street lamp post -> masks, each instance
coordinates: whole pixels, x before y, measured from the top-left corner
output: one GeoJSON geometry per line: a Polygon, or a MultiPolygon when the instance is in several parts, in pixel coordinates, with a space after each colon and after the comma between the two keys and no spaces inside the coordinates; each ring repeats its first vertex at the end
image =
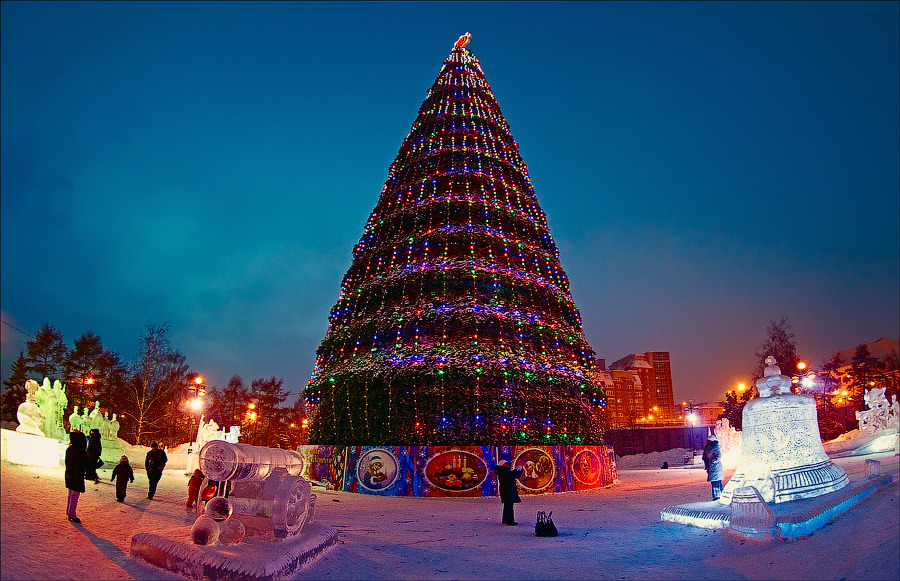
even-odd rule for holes
{"type": "Polygon", "coordinates": [[[248,409],[245,415],[247,416],[248,422],[252,424],[252,435],[251,440],[255,446],[256,423],[257,417],[256,405],[253,401],[248,404],[248,409]]]}
{"type": "Polygon", "coordinates": [[[683,402],[681,406],[688,405],[688,408],[684,408],[688,413],[686,418],[688,421],[690,426],[691,446],[692,449],[696,449],[695,436],[695,432],[694,428],[696,425],[698,418],[694,412],[700,408],[693,406],[692,400],[687,402],[683,402]]]}
{"type": "Polygon", "coordinates": [[[205,395],[205,388],[202,387],[203,383],[203,378],[199,376],[194,378],[193,383],[189,386],[188,390],[194,392],[194,397],[186,403],[191,407],[190,418],[189,439],[188,454],[192,453],[194,443],[195,435],[193,431],[194,419],[195,413],[204,407],[201,397],[205,395]]]}

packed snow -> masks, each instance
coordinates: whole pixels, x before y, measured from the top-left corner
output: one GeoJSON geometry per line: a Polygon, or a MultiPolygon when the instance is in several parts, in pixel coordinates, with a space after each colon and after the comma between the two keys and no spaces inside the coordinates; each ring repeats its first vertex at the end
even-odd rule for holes
{"type": "MultiPolygon", "coordinates": [[[[497,498],[405,498],[368,496],[317,489],[317,521],[339,530],[339,543],[296,573],[295,579],[868,579],[900,578],[900,457],[891,453],[835,459],[853,480],[864,479],[865,459],[876,459],[882,462],[882,472],[893,476],[893,483],[808,537],[765,544],[729,540],[725,532],[660,522],[660,510],[666,506],[708,500],[711,492],[702,467],[619,471],[619,483],[606,489],[541,496],[525,496],[516,509],[517,527],[500,525],[502,506],[497,498]],[[553,539],[533,536],[536,511],[551,511],[561,535],[553,539]]],[[[88,483],[77,510],[82,525],[69,524],[65,516],[66,493],[62,470],[0,463],[0,577],[4,580],[39,579],[183,579],[176,575],[132,561],[128,555],[132,535],[192,525],[196,514],[185,509],[188,476],[181,470],[166,470],[154,501],[146,498],[148,484],[141,457],[131,457],[137,473],[124,504],[116,503],[110,465],[100,470],[101,484],[88,483]]]]}

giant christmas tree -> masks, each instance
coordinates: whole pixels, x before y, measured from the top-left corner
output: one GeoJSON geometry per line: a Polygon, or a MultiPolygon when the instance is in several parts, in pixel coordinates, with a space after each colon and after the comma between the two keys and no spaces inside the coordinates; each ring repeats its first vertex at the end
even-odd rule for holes
{"type": "Polygon", "coordinates": [[[317,363],[304,395],[314,414],[309,436],[312,443],[370,445],[599,444],[605,395],[594,380],[594,354],[586,339],[556,247],[515,142],[476,57],[466,47],[469,35],[463,36],[446,59],[388,173],[388,177],[342,283],[340,299],[331,311],[330,327],[317,352],[317,363]]]}

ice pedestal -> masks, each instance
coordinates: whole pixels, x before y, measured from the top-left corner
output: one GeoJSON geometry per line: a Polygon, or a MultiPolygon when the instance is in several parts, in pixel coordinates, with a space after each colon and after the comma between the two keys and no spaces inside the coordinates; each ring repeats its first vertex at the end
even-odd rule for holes
{"type": "Polygon", "coordinates": [[[254,539],[246,540],[238,545],[198,545],[191,543],[189,526],[158,533],[139,533],[133,536],[129,553],[132,559],[193,579],[240,579],[245,580],[289,578],[306,564],[314,560],[337,541],[337,533],[334,528],[317,523],[308,523],[302,534],[277,542],[267,542],[254,539]]]}
{"type": "Polygon", "coordinates": [[[722,492],[719,502],[729,505],[736,490],[743,487],[755,487],[765,502],[778,503],[817,496],[838,490],[847,485],[849,479],[842,469],[831,462],[824,450],[819,433],[815,400],[811,396],[790,393],[790,381],[774,363],[774,357],[767,359],[766,377],[756,382],[761,397],[748,402],[743,411],[742,452],[740,464],[722,492]]]}

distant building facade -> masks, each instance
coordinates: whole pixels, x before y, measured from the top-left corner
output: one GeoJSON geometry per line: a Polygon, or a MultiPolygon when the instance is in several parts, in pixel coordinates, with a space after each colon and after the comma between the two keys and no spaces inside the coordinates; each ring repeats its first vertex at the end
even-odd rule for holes
{"type": "Polygon", "coordinates": [[[669,352],[652,351],[641,354],[631,354],[615,361],[600,373],[600,382],[607,394],[607,418],[611,427],[642,425],[671,425],[682,424],[681,419],[675,412],[669,352]]]}
{"type": "Polygon", "coordinates": [[[689,402],[683,402],[675,407],[677,415],[681,420],[681,423],[686,426],[715,426],[718,418],[724,413],[725,409],[719,402],[701,402],[697,403],[689,402]]]}

